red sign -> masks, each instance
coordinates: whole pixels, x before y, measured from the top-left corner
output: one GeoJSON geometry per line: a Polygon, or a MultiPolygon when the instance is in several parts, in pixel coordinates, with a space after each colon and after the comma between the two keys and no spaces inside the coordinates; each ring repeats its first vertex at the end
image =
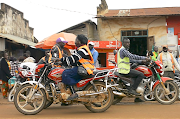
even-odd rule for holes
{"type": "Polygon", "coordinates": [[[98,48],[103,49],[101,48],[106,49],[114,49],[118,48],[119,49],[122,45],[123,44],[119,41],[90,41],[93,42],[95,44],[94,47],[96,49],[100,49],[98,48]]]}
{"type": "Polygon", "coordinates": [[[180,33],[178,33],[178,45],[180,45],[180,33]]]}

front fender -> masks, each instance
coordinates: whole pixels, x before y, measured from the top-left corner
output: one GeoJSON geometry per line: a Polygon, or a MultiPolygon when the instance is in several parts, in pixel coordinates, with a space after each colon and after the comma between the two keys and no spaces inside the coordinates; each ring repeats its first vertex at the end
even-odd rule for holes
{"type": "MultiPolygon", "coordinates": [[[[166,77],[161,77],[163,83],[164,83],[169,80],[174,80],[172,78],[166,77]]],[[[154,90],[156,86],[160,83],[159,80],[158,81],[157,80],[153,86],[153,90],[154,90]]]]}
{"type": "MultiPolygon", "coordinates": [[[[38,82],[36,81],[26,81],[22,83],[21,84],[21,85],[30,84],[30,85],[34,85],[38,84],[38,82]]],[[[45,87],[43,85],[39,83],[39,84],[39,88],[43,88],[45,91],[45,87]]]]}

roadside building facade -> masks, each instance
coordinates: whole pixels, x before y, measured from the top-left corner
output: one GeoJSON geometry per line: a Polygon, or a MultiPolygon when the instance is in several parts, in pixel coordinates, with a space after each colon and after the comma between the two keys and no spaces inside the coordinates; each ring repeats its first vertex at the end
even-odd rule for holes
{"type": "Polygon", "coordinates": [[[170,50],[172,50],[175,54],[178,49],[178,35],[180,32],[180,21],[178,20],[180,17],[180,7],[157,8],[155,8],[135,9],[117,10],[112,10],[108,9],[108,6],[105,0],[101,0],[101,3],[97,9],[97,23],[99,38],[102,41],[112,41],[116,40],[121,41],[124,37],[128,37],[130,40],[131,44],[130,48],[130,52],[140,55],[144,55],[146,54],[146,50],[152,50],[152,46],[154,45],[158,46],[160,51],[162,45],[166,44],[168,45],[170,50]]]}

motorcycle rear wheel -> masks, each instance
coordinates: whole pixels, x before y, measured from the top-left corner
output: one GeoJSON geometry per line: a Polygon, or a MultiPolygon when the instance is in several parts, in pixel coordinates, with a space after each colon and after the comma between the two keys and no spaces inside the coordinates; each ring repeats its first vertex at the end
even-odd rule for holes
{"type": "Polygon", "coordinates": [[[31,92],[31,89],[33,89],[33,86],[29,84],[26,84],[24,85],[20,87],[19,87],[14,96],[14,103],[17,110],[23,114],[28,115],[34,115],[38,113],[43,110],[44,107],[46,103],[47,98],[44,89],[38,89],[32,97],[31,99],[26,98],[28,97],[30,92],[31,92]]]}
{"type": "Polygon", "coordinates": [[[179,94],[179,90],[177,84],[172,81],[167,81],[164,83],[165,87],[171,92],[167,95],[166,96],[165,91],[162,86],[160,82],[157,86],[156,86],[154,90],[154,94],[156,98],[156,100],[160,103],[165,105],[169,105],[173,103],[177,100],[179,94]]]}
{"type": "MultiPolygon", "coordinates": [[[[84,104],[86,108],[92,112],[97,113],[103,112],[107,110],[112,104],[114,97],[114,95],[111,88],[108,88],[106,93],[104,94],[106,95],[102,102],[97,103],[89,102],[88,104],[84,104]]],[[[101,91],[105,90],[106,87],[104,82],[94,82],[94,84],[97,88],[99,92],[101,89],[101,91]]],[[[93,85],[89,84],[85,89],[87,91],[94,91],[93,85]]],[[[100,96],[101,98],[101,94],[96,94],[98,95],[89,96],[89,98],[98,98],[100,96]]]]}

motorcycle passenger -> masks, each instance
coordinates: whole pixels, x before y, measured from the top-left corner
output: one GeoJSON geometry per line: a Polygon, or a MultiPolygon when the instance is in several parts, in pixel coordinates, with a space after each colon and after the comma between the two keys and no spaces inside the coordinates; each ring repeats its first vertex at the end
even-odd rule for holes
{"type": "MultiPolygon", "coordinates": [[[[74,66],[73,68],[69,69],[65,69],[63,73],[62,74],[62,82],[67,85],[71,86],[74,85],[79,82],[82,78],[82,76],[78,74],[78,66],[80,66],[82,65],[86,70],[89,75],[91,75],[93,74],[94,66],[94,61],[90,51],[87,45],[88,41],[88,40],[85,36],[81,34],[76,37],[75,44],[77,48],[76,51],[77,49],[76,53],[68,57],[64,57],[59,60],[62,62],[62,65],[69,66],[74,66]]],[[[78,97],[78,91],[67,98],[67,100],[72,100],[78,97]]]]}
{"type": "Polygon", "coordinates": [[[137,96],[140,95],[140,94],[136,92],[136,90],[142,79],[146,77],[144,75],[143,73],[133,69],[130,69],[130,59],[139,60],[151,60],[143,56],[140,56],[132,54],[128,51],[130,46],[130,41],[129,39],[125,37],[123,40],[123,46],[119,49],[117,58],[118,58],[117,62],[118,62],[119,73],[123,76],[126,77],[135,79],[134,80],[134,81],[133,85],[130,86],[129,93],[137,96]]]}

